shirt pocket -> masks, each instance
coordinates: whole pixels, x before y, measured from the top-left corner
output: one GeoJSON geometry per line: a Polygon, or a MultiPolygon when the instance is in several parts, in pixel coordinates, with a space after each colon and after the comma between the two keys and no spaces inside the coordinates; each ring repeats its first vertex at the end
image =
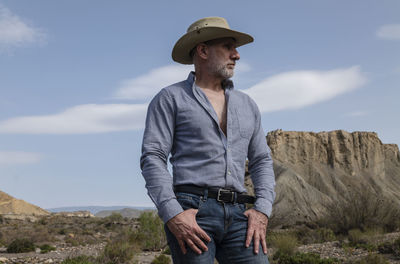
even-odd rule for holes
{"type": "Polygon", "coordinates": [[[252,135],[255,128],[254,127],[255,123],[254,120],[254,116],[249,112],[237,109],[236,108],[236,113],[238,124],[240,135],[241,137],[246,139],[250,139],[252,135]]]}

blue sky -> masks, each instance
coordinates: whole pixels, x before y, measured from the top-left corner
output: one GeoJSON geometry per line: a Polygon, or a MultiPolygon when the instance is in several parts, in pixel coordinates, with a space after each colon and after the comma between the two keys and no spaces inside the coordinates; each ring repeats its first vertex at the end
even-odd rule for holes
{"type": "Polygon", "coordinates": [[[400,143],[399,101],[400,95],[400,2],[396,0],[374,1],[202,1],[102,1],[0,0],[0,190],[45,208],[66,206],[111,205],[151,206],[152,202],[147,196],[139,165],[144,122],[147,104],[162,87],[185,78],[192,68],[174,63],[171,58],[171,51],[174,44],[192,22],[205,16],[221,16],[226,18],[232,28],[253,35],[256,42],[237,49],[241,55],[234,78],[235,88],[245,92],[255,99],[262,113],[263,130],[327,131],[339,129],[350,131],[375,131],[384,143],[400,143]]]}

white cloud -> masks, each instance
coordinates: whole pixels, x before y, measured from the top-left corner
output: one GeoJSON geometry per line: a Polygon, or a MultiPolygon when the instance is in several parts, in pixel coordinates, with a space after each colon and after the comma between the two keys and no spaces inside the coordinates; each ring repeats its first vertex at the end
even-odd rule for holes
{"type": "Polygon", "coordinates": [[[24,21],[2,5],[0,5],[0,51],[15,47],[24,46],[22,45],[29,44],[44,41],[45,35],[41,30],[33,27],[24,22],[24,21]]]}
{"type": "Polygon", "coordinates": [[[120,85],[116,93],[115,92],[115,97],[119,99],[133,99],[140,100],[147,99],[152,97],[159,91],[163,88],[174,83],[179,82],[186,79],[190,71],[193,70],[193,66],[181,65],[169,65],[152,70],[148,73],[144,75],[140,76],[136,78],[123,80],[120,85]]]}
{"type": "Polygon", "coordinates": [[[377,30],[376,35],[380,38],[391,40],[400,40],[400,24],[387,24],[389,25],[384,25],[377,30]]]}
{"type": "Polygon", "coordinates": [[[331,99],[338,95],[343,94],[358,88],[363,85],[366,81],[358,66],[354,66],[346,69],[337,69],[329,71],[294,71],[279,74],[268,78],[248,89],[243,91],[253,98],[259,106],[261,112],[267,112],[290,109],[298,109],[310,105],[331,99]]]}
{"type": "MultiPolygon", "coordinates": [[[[174,83],[182,81],[186,79],[190,71],[193,71],[194,69],[192,65],[169,65],[163,67],[157,68],[145,74],[135,78],[123,80],[119,86],[114,96],[115,98],[120,99],[127,99],[142,100],[151,98],[158,92],[163,88],[174,83]]],[[[241,62],[237,62],[236,73],[248,72],[251,68],[247,63],[241,62]]]]}
{"type": "Polygon", "coordinates": [[[37,163],[42,159],[42,155],[38,153],[27,152],[15,151],[0,151],[0,165],[5,165],[26,164],[30,164],[37,163]]]}
{"type": "Polygon", "coordinates": [[[17,117],[2,121],[0,121],[0,133],[23,134],[77,134],[100,133],[118,131],[143,129],[144,125],[147,108],[147,104],[87,104],[85,105],[80,105],[69,108],[60,113],[51,115],[17,117]]]}

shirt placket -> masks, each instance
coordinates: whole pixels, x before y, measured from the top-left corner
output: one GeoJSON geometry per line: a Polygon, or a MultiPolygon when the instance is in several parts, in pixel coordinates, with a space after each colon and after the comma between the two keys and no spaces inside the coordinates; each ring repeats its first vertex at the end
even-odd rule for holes
{"type": "Polygon", "coordinates": [[[227,135],[224,134],[219,124],[219,121],[215,111],[212,106],[207,97],[201,89],[201,88],[197,86],[193,82],[193,94],[197,100],[203,107],[213,119],[216,123],[219,130],[220,137],[224,146],[225,150],[225,162],[226,166],[225,171],[225,187],[233,186],[232,174],[231,165],[231,156],[230,139],[232,136],[232,130],[230,129],[232,124],[232,111],[230,107],[229,98],[229,90],[227,87],[225,90],[227,109],[227,135]]]}

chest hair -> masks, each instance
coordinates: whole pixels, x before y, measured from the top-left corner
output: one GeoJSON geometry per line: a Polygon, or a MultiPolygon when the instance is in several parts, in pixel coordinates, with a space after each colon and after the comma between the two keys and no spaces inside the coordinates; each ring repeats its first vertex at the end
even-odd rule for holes
{"type": "Polygon", "coordinates": [[[226,136],[227,122],[227,110],[225,94],[223,90],[218,92],[212,91],[208,89],[204,89],[204,92],[214,109],[217,115],[219,121],[219,125],[222,130],[226,136]]]}

